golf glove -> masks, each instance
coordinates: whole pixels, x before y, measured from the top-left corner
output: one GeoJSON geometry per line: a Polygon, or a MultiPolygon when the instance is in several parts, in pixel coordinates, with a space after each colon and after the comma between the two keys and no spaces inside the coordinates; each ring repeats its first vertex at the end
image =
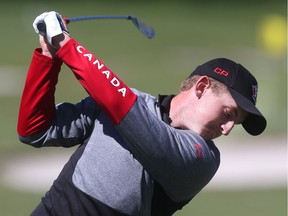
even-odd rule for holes
{"type": "Polygon", "coordinates": [[[61,15],[54,11],[50,11],[52,12],[45,12],[38,16],[36,18],[33,23],[33,27],[36,33],[42,35],[42,36],[47,38],[48,42],[52,45],[52,38],[65,32],[68,33],[67,29],[65,27],[64,22],[63,24],[61,15]]]}

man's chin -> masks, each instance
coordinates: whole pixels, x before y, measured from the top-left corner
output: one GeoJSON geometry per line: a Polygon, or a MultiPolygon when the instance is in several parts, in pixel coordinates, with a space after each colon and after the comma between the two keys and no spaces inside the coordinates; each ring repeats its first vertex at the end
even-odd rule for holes
{"type": "Polygon", "coordinates": [[[208,141],[209,140],[213,140],[221,136],[221,135],[209,133],[202,132],[204,133],[201,133],[200,135],[204,140],[208,141]]]}

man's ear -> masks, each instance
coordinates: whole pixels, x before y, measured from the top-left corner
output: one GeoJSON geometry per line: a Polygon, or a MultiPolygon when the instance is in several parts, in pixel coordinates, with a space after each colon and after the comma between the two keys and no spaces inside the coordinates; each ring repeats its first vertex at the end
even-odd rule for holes
{"type": "Polygon", "coordinates": [[[211,87],[211,83],[209,77],[207,76],[201,76],[198,80],[195,85],[195,89],[196,95],[198,98],[201,98],[204,93],[205,93],[207,89],[211,87]]]}

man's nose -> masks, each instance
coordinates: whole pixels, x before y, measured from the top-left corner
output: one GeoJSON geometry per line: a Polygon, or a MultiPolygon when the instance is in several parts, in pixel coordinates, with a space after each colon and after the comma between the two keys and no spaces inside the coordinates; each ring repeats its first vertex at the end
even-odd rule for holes
{"type": "Polygon", "coordinates": [[[235,122],[233,121],[229,121],[227,122],[223,124],[222,123],[221,129],[222,127],[222,134],[226,136],[229,135],[229,134],[233,128],[235,124],[235,122]]]}

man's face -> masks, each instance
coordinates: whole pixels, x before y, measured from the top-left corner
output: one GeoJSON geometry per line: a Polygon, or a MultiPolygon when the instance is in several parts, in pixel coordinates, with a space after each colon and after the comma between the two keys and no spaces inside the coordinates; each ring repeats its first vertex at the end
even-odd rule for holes
{"type": "Polygon", "coordinates": [[[228,135],[236,123],[237,124],[241,124],[244,120],[248,114],[238,106],[232,97],[228,90],[226,90],[220,94],[215,94],[210,87],[205,92],[198,101],[196,109],[196,114],[194,111],[192,112],[187,111],[188,117],[191,121],[187,122],[188,129],[192,130],[202,136],[205,140],[209,140],[214,139],[222,135],[228,135]]]}

